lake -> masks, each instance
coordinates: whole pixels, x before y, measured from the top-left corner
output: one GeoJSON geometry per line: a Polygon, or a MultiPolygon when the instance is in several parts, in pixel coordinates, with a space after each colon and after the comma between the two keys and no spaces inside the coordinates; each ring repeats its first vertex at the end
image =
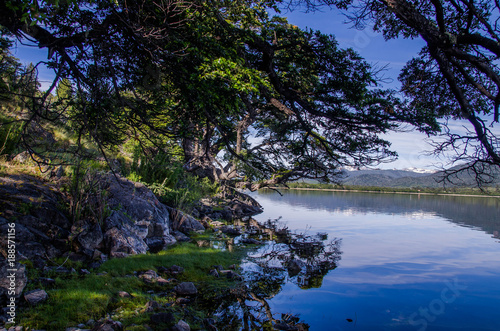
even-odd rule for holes
{"type": "Polygon", "coordinates": [[[328,234],[329,240],[339,237],[341,254],[335,268],[329,271],[313,286],[300,286],[300,281],[288,276],[266,301],[274,314],[286,313],[299,316],[302,321],[310,325],[311,330],[500,330],[500,199],[496,198],[319,191],[283,191],[283,197],[271,190],[262,190],[251,195],[264,207],[264,213],[253,217],[260,222],[280,217],[289,229],[301,233],[312,234],[319,232],[328,234]]]}

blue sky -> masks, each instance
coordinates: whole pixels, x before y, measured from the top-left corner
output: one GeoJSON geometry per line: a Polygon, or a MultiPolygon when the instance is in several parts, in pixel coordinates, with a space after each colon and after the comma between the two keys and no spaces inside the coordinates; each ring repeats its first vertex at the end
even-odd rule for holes
{"type": "MultiPolygon", "coordinates": [[[[381,34],[372,31],[370,26],[361,31],[351,27],[351,24],[345,24],[346,18],[336,10],[325,9],[320,11],[306,13],[299,10],[291,12],[282,11],[281,15],[288,17],[289,22],[302,28],[309,28],[329,34],[334,34],[342,48],[351,47],[373,65],[380,67],[387,66],[387,70],[383,76],[391,81],[382,87],[398,88],[399,84],[397,77],[406,62],[418,54],[424,43],[421,39],[409,40],[402,39],[385,41],[381,34]]],[[[427,142],[426,135],[416,132],[406,132],[404,133],[393,133],[382,136],[392,143],[392,149],[399,153],[399,159],[393,163],[383,164],[377,167],[388,169],[422,168],[433,169],[449,166],[446,159],[439,159],[425,155],[427,151],[431,150],[431,146],[427,142]]],[[[22,45],[18,42],[13,51],[14,55],[20,59],[22,63],[27,64],[31,62],[36,63],[47,58],[47,50],[31,46],[22,45]]],[[[47,88],[50,84],[53,73],[40,65],[39,70],[42,87],[47,88]]],[[[464,131],[460,123],[454,123],[454,128],[464,131]]]]}

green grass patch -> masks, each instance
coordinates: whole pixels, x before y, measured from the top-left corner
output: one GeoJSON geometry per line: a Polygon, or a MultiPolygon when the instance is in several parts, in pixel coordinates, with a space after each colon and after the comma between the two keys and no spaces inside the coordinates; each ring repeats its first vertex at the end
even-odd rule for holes
{"type": "MultiPolygon", "coordinates": [[[[215,278],[207,274],[213,265],[221,265],[227,268],[230,264],[238,264],[246,253],[244,249],[229,252],[206,247],[199,247],[192,243],[183,243],[156,254],[136,255],[121,259],[113,259],[106,262],[94,273],[84,276],[75,274],[58,276],[54,287],[45,289],[49,295],[48,301],[38,306],[21,309],[17,324],[31,329],[60,330],[86,322],[90,319],[97,320],[108,314],[121,321],[128,330],[146,330],[144,326],[149,323],[150,313],[144,312],[144,306],[152,298],[164,306],[171,305],[175,299],[173,294],[159,296],[147,293],[150,289],[156,293],[169,292],[176,284],[167,285],[147,284],[132,274],[136,271],[157,270],[159,266],[169,267],[173,265],[182,266],[186,271],[177,277],[178,281],[191,281],[195,283],[200,293],[187,316],[184,308],[173,305],[170,309],[178,319],[183,318],[194,327],[209,313],[205,309],[215,307],[204,302],[203,296],[210,294],[208,300],[221,295],[230,287],[236,283],[225,278],[215,278]],[[125,291],[131,294],[133,298],[121,298],[117,295],[119,291],[125,291]],[[108,272],[103,275],[96,275],[103,272],[108,272]]],[[[31,275],[39,274],[29,271],[31,275]]]]}

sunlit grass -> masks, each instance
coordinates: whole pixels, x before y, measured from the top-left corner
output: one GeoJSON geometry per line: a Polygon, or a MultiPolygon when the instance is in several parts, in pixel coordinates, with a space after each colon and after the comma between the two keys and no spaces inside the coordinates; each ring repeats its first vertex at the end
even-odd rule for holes
{"type": "MultiPolygon", "coordinates": [[[[178,276],[178,281],[190,281],[195,282],[201,293],[215,293],[231,285],[232,281],[222,278],[215,278],[207,274],[213,265],[221,265],[225,267],[239,262],[244,253],[243,250],[234,252],[222,251],[206,247],[200,248],[191,243],[183,243],[156,254],[149,254],[137,255],[121,259],[113,259],[106,262],[95,272],[99,273],[108,272],[103,275],[92,274],[84,276],[74,274],[57,277],[55,287],[45,289],[49,295],[49,300],[41,305],[27,309],[21,312],[17,324],[29,328],[51,330],[60,330],[86,322],[90,319],[98,320],[107,314],[111,314],[126,326],[137,325],[126,330],[145,330],[142,325],[148,324],[150,313],[144,311],[145,304],[153,298],[161,305],[174,303],[174,295],[156,296],[146,292],[153,289],[156,293],[171,290],[176,283],[169,285],[147,284],[137,277],[133,276],[134,271],[157,270],[159,266],[169,267],[173,265],[179,265],[185,269],[184,273],[178,276]],[[122,298],[117,295],[120,290],[131,294],[132,298],[122,298]]],[[[182,308],[176,307],[171,310],[175,314],[182,314],[182,308]]],[[[203,312],[196,312],[195,315],[203,316],[203,312]]]]}

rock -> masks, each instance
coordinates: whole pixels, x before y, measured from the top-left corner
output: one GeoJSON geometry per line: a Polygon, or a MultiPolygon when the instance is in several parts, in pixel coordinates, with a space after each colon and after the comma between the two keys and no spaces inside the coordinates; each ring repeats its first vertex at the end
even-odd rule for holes
{"type": "Polygon", "coordinates": [[[163,250],[164,246],[165,246],[164,242],[163,237],[148,237],[150,238],[145,238],[144,241],[148,247],[150,252],[152,253],[156,253],[162,250],[163,250]]]}
{"type": "Polygon", "coordinates": [[[239,229],[233,228],[234,227],[227,225],[223,225],[225,226],[221,226],[220,231],[221,229],[222,233],[228,234],[232,236],[237,236],[241,235],[241,231],[239,229]]]}
{"type": "Polygon", "coordinates": [[[125,257],[129,255],[140,254],[145,254],[149,248],[144,241],[134,230],[131,220],[121,212],[113,211],[111,215],[108,219],[111,224],[122,224],[113,227],[106,231],[104,236],[105,246],[111,257],[125,257]]]}
{"type": "Polygon", "coordinates": [[[174,287],[174,291],[178,294],[176,295],[193,295],[197,294],[197,289],[193,283],[191,282],[184,282],[174,287]]]}
{"type": "Polygon", "coordinates": [[[213,276],[218,278],[219,276],[219,274],[217,270],[215,269],[213,269],[209,271],[209,275],[213,276]]]}
{"type": "Polygon", "coordinates": [[[132,295],[129,293],[125,291],[119,291],[118,294],[119,297],[122,298],[132,298],[132,295]]]}
{"type": "Polygon", "coordinates": [[[186,298],[181,297],[176,299],[176,304],[186,304],[191,302],[192,301],[186,298]]]}
{"type": "Polygon", "coordinates": [[[158,274],[153,270],[149,270],[139,275],[140,280],[141,279],[147,283],[152,283],[156,281],[158,277],[158,274]]]}
{"type": "MultiPolygon", "coordinates": [[[[99,224],[95,223],[96,224],[86,224],[85,228],[77,235],[77,240],[83,249],[82,252],[89,252],[93,253],[95,249],[99,247],[102,242],[104,238],[101,228],[99,224]]],[[[91,256],[91,254],[86,254],[91,256]]],[[[73,226],[72,229],[73,231],[73,226]]]]}
{"type": "Polygon", "coordinates": [[[121,323],[118,321],[108,320],[104,320],[106,321],[101,321],[96,323],[92,329],[92,331],[123,331],[123,327],[121,323]]]}
{"type": "Polygon", "coordinates": [[[161,277],[158,277],[156,281],[157,284],[162,285],[167,285],[171,283],[170,281],[165,279],[161,277]]]}
{"type": "Polygon", "coordinates": [[[80,269],[80,274],[85,275],[91,274],[90,273],[90,271],[86,269],[80,269]]]}
{"type": "Polygon", "coordinates": [[[160,308],[160,304],[156,301],[152,300],[146,303],[145,310],[147,312],[152,312],[159,309],[160,308]]]}
{"type": "Polygon", "coordinates": [[[175,239],[179,242],[186,242],[190,241],[190,238],[181,232],[179,231],[175,231],[172,233],[175,239]]]}
{"type": "Polygon", "coordinates": [[[246,239],[242,239],[241,242],[245,244],[259,245],[263,244],[263,243],[255,239],[251,238],[244,238],[246,239]]]}
{"type": "Polygon", "coordinates": [[[36,289],[25,293],[24,296],[25,300],[31,305],[37,305],[44,301],[48,299],[48,295],[45,291],[40,289],[36,289]]]}
{"type": "Polygon", "coordinates": [[[6,259],[0,259],[0,300],[7,296],[9,290],[11,290],[11,285],[13,285],[16,299],[20,297],[22,292],[26,286],[28,280],[26,272],[26,267],[19,263],[14,264],[17,271],[13,272],[7,270],[8,266],[6,259]]]}
{"type": "Polygon", "coordinates": [[[203,225],[198,221],[191,216],[184,213],[178,210],[173,209],[171,213],[172,228],[176,231],[179,231],[187,235],[192,232],[203,232],[205,229],[203,225]]]}
{"type": "Polygon", "coordinates": [[[143,184],[134,182],[122,177],[117,178],[111,174],[106,174],[106,180],[110,183],[108,188],[109,196],[108,204],[110,208],[125,213],[135,225],[135,233],[142,239],[146,237],[161,236],[170,234],[170,218],[168,208],[159,201],[152,191],[143,184]],[[163,233],[158,233],[160,229],[163,233]]]}
{"type": "MultiPolygon", "coordinates": [[[[67,238],[70,233],[71,223],[59,209],[60,204],[64,203],[65,197],[57,192],[56,187],[37,178],[25,175],[10,175],[0,178],[0,226],[0,233],[6,234],[9,228],[10,220],[15,220],[16,239],[23,239],[22,245],[16,245],[17,260],[30,260],[40,266],[47,257],[51,259],[62,255],[70,249],[67,238]]],[[[0,236],[0,253],[4,256],[8,256],[7,245],[7,236],[0,236]]]]}
{"type": "Polygon", "coordinates": [[[287,269],[290,276],[291,277],[292,277],[300,273],[305,264],[304,262],[298,259],[293,259],[287,263],[287,269]]]}
{"type": "Polygon", "coordinates": [[[189,331],[191,330],[189,325],[185,322],[182,320],[180,320],[177,324],[173,326],[171,330],[174,331],[189,331]]]}
{"type": "Polygon", "coordinates": [[[20,163],[24,163],[28,161],[29,160],[31,160],[31,156],[29,152],[27,151],[23,151],[15,156],[12,160],[13,161],[20,163]]]}
{"type": "Polygon", "coordinates": [[[161,324],[170,324],[174,322],[174,317],[172,313],[158,313],[151,315],[150,319],[151,323],[156,325],[161,324]]]}
{"type": "Polygon", "coordinates": [[[222,265],[215,265],[211,267],[215,268],[217,271],[220,271],[224,269],[222,265]]]}

